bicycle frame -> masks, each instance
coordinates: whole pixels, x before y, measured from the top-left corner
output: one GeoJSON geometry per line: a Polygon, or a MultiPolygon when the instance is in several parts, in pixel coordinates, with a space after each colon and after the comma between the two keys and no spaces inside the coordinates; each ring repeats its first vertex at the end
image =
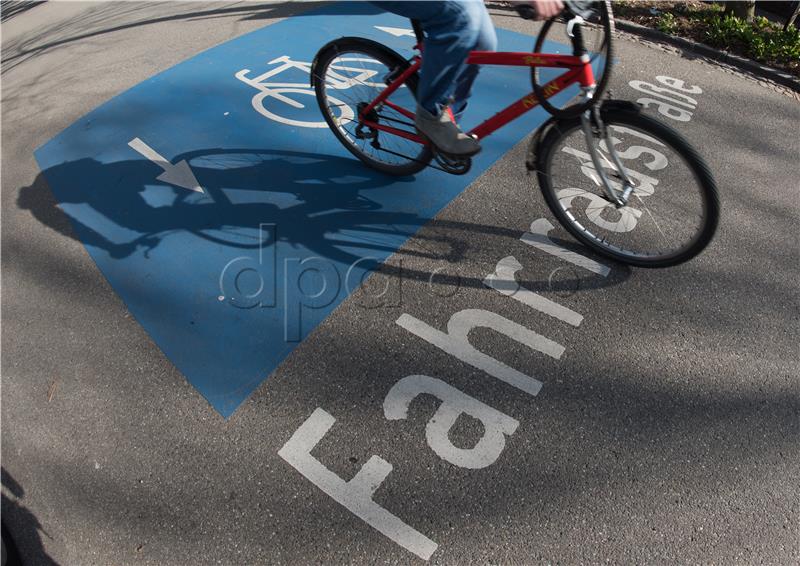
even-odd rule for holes
{"type": "MultiPolygon", "coordinates": [[[[586,95],[590,94],[596,83],[588,54],[577,56],[537,53],[472,51],[467,60],[467,64],[510,66],[563,68],[568,71],[545,84],[542,89],[547,100],[577,82],[586,95]]],[[[376,106],[384,104],[413,121],[415,113],[387,100],[407,79],[421,68],[423,58],[418,55],[413,58],[411,65],[405,70],[367,106],[359,113],[359,123],[371,128],[389,133],[426,146],[429,142],[415,133],[375,122],[365,118],[376,106]]],[[[591,136],[590,111],[586,111],[580,116],[592,159],[604,190],[610,201],[618,206],[624,206],[633,191],[634,187],[613,147],[610,143],[608,152],[612,155],[613,165],[623,181],[623,191],[615,190],[600,164],[600,157],[591,136]]],[[[540,98],[532,91],[471,130],[467,133],[480,140],[539,105],[540,98]]],[[[596,105],[593,109],[595,123],[604,130],[596,105]]]]}
{"type": "MultiPolygon", "coordinates": [[[[540,53],[472,51],[467,60],[467,64],[530,67],[547,67],[568,69],[565,73],[546,83],[542,89],[548,99],[575,83],[579,83],[583,89],[590,89],[596,84],[588,55],[576,56],[546,54],[540,53]]],[[[415,112],[401,107],[387,100],[410,76],[419,71],[422,64],[422,57],[418,55],[413,58],[411,65],[402,73],[367,106],[361,112],[358,119],[360,123],[373,129],[387,132],[424,145],[428,143],[425,139],[415,133],[374,122],[365,118],[377,105],[384,104],[410,119],[414,120],[415,112]]],[[[537,106],[540,98],[532,91],[471,130],[469,134],[480,140],[537,106]]]]}

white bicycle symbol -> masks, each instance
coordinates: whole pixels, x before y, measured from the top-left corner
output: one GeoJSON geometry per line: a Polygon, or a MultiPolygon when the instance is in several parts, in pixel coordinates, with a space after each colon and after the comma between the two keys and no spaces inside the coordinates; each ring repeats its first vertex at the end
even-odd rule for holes
{"type": "MultiPolygon", "coordinates": [[[[264,82],[274,76],[291,69],[298,69],[310,75],[311,63],[291,60],[289,56],[284,55],[269,62],[269,66],[280,63],[281,65],[253,78],[248,77],[249,69],[243,69],[235,74],[236,78],[260,91],[253,97],[251,102],[254,109],[268,119],[287,125],[310,128],[328,128],[325,121],[312,122],[292,119],[280,116],[266,109],[264,99],[272,98],[297,109],[305,109],[305,105],[285,95],[292,94],[315,96],[314,90],[305,83],[270,83],[264,82]]],[[[369,82],[379,71],[365,68],[364,63],[381,64],[373,59],[354,57],[342,57],[337,64],[329,68],[344,74],[334,73],[329,74],[330,82],[327,87],[338,90],[345,90],[357,84],[374,87],[384,87],[383,83],[369,82]],[[358,67],[348,66],[352,63],[359,63],[358,67]]],[[[339,119],[343,124],[355,119],[354,110],[347,104],[333,97],[327,98],[339,108],[339,119]]]]}

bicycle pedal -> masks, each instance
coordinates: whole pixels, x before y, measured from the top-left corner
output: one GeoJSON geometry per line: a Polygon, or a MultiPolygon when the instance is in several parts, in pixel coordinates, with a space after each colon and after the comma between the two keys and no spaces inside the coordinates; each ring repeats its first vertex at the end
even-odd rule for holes
{"type": "Polygon", "coordinates": [[[435,160],[443,170],[451,174],[460,175],[466,174],[471,169],[472,161],[470,157],[459,156],[447,154],[439,151],[434,148],[433,153],[435,160]]]}

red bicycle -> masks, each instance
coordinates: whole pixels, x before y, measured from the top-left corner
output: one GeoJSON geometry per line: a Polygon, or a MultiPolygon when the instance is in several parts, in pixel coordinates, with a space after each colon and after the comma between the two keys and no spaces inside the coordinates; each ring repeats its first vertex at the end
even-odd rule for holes
{"type": "MultiPolygon", "coordinates": [[[[471,52],[469,64],[516,66],[529,70],[533,90],[468,132],[480,140],[540,104],[553,116],[532,137],[526,162],[528,169],[536,172],[540,190],[553,214],[574,237],[600,254],[628,264],[644,267],[665,267],[685,262],[698,254],[712,241],[720,215],[716,184],[707,164],[683,137],[672,128],[642,113],[640,106],[624,101],[600,99],[610,79],[613,57],[612,44],[613,16],[609,2],[571,2],[562,16],[546,21],[539,34],[533,52],[471,52]],[[547,40],[571,45],[572,54],[542,52],[547,40]],[[566,70],[545,83],[553,68],[566,70]]],[[[330,42],[319,51],[312,65],[311,79],[322,114],[333,132],[348,150],[370,167],[392,175],[412,175],[429,166],[454,174],[466,174],[472,161],[438,152],[414,127],[415,94],[424,50],[424,35],[419,25],[412,21],[420,53],[407,60],[382,44],[363,38],[344,37],[330,42]]]]}

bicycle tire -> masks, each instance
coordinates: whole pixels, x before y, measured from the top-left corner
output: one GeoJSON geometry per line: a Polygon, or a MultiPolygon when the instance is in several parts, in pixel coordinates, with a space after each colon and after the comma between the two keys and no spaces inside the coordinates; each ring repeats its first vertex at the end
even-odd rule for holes
{"type": "MultiPolygon", "coordinates": [[[[605,91],[611,78],[614,53],[613,41],[614,19],[609,0],[603,0],[596,3],[604,38],[601,49],[592,58],[592,62],[599,56],[604,57],[602,72],[595,76],[595,91],[591,100],[569,106],[565,108],[559,108],[548,101],[539,79],[539,70],[536,66],[531,68],[531,83],[540,105],[548,111],[551,115],[562,118],[577,116],[597,102],[605,91]]],[[[546,21],[537,37],[533,52],[538,53],[544,53],[544,44],[554,24],[560,22],[556,17],[546,21]]]]}
{"type": "MultiPolygon", "coordinates": [[[[680,157],[697,183],[698,194],[704,212],[697,230],[687,244],[679,249],[660,256],[646,256],[636,253],[624,253],[609,241],[599,239],[572,214],[568,212],[572,205],[572,199],[568,199],[567,206],[563,206],[553,182],[551,166],[554,153],[569,134],[582,127],[578,117],[556,120],[536,146],[535,168],[540,189],[549,208],[563,227],[579,241],[601,255],[626,264],[648,268],[657,268],[673,266],[686,262],[701,253],[713,239],[718,224],[720,204],[716,184],[708,165],[693,147],[673,128],[653,118],[643,114],[636,104],[608,100],[601,108],[601,118],[607,127],[618,126],[638,129],[671,150],[680,157]]],[[[664,189],[663,194],[673,195],[664,189]]],[[[649,202],[639,198],[639,202],[649,202]]]]}
{"type": "MultiPolygon", "coordinates": [[[[312,65],[312,82],[319,107],[330,129],[350,153],[372,168],[387,174],[398,176],[412,175],[426,168],[433,156],[430,146],[408,142],[417,153],[408,157],[404,162],[394,164],[383,162],[368,155],[343,131],[343,127],[334,120],[327,103],[326,84],[325,80],[326,72],[333,61],[345,55],[363,55],[374,59],[385,65],[395,75],[408,68],[409,62],[394,51],[379,43],[364,38],[344,37],[329,43],[319,51],[312,65]]],[[[405,85],[416,99],[418,77],[415,73],[406,80],[405,85]]],[[[380,131],[381,136],[398,139],[399,136],[380,131]]],[[[362,102],[370,103],[372,99],[362,102]]]]}

